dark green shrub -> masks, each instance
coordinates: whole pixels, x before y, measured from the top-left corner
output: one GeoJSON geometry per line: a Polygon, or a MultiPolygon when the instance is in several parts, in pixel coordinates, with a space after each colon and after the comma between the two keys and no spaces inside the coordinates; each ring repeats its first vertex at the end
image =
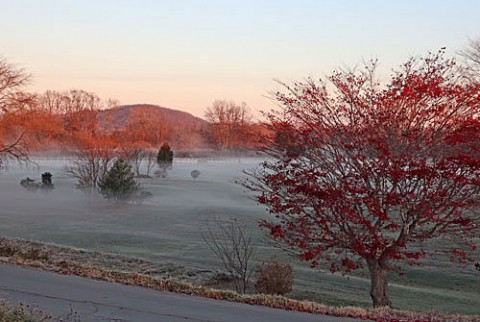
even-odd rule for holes
{"type": "Polygon", "coordinates": [[[134,174],[131,167],[127,162],[122,159],[115,160],[115,162],[105,175],[100,180],[99,185],[100,191],[106,198],[118,200],[124,200],[128,199],[134,195],[139,189],[139,185],[134,179],[134,174]]]}
{"type": "Polygon", "coordinates": [[[157,162],[159,167],[162,171],[161,176],[165,178],[166,176],[166,171],[172,167],[173,161],[173,152],[168,144],[169,143],[164,143],[160,149],[157,155],[157,162]]]}
{"type": "Polygon", "coordinates": [[[50,186],[53,185],[52,182],[52,174],[49,172],[44,172],[43,174],[42,172],[41,178],[42,184],[46,186],[50,186]]]}

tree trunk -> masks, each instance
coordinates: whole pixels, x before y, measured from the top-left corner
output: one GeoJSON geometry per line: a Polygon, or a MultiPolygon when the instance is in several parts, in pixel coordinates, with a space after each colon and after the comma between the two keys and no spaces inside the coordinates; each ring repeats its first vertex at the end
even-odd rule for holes
{"type": "Polygon", "coordinates": [[[386,268],[381,265],[378,260],[374,259],[368,262],[371,278],[371,289],[370,293],[373,303],[373,307],[381,307],[386,306],[391,307],[391,302],[387,294],[387,272],[386,268]]]}

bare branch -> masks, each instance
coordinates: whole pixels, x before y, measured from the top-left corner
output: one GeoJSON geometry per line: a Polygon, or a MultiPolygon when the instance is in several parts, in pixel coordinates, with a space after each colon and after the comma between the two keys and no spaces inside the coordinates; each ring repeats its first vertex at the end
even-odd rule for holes
{"type": "Polygon", "coordinates": [[[234,281],[237,292],[245,293],[247,289],[250,278],[253,272],[251,265],[251,261],[253,253],[253,245],[251,237],[247,235],[245,226],[239,223],[237,219],[231,217],[221,222],[217,217],[213,217],[206,220],[203,226],[202,237],[205,242],[211,250],[222,262],[224,268],[230,275],[234,281]]]}

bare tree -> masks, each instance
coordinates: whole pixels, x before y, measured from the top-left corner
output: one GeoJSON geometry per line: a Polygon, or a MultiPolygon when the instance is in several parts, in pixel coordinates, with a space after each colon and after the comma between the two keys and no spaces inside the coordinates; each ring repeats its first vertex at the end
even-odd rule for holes
{"type": "Polygon", "coordinates": [[[480,76],[480,37],[472,39],[470,39],[468,46],[464,49],[459,52],[459,55],[466,59],[467,63],[469,66],[470,71],[475,72],[476,76],[480,76]]]}
{"type": "Polygon", "coordinates": [[[244,143],[248,142],[249,126],[251,123],[251,115],[249,109],[245,103],[237,104],[233,101],[219,100],[215,100],[210,107],[208,107],[205,113],[206,120],[209,122],[209,133],[211,141],[221,150],[232,150],[241,147],[244,143]]]}
{"type": "Polygon", "coordinates": [[[109,98],[104,100],[104,104],[105,108],[109,109],[120,106],[121,104],[119,100],[114,98],[109,98]]]}
{"type": "Polygon", "coordinates": [[[41,108],[47,111],[52,115],[61,115],[65,113],[67,109],[66,105],[68,104],[68,100],[65,94],[63,93],[52,90],[48,90],[42,94],[38,98],[39,104],[41,108]]]}
{"type": "Polygon", "coordinates": [[[90,190],[97,188],[101,178],[105,176],[114,160],[114,156],[112,150],[98,147],[94,147],[92,148],[83,150],[79,150],[75,153],[76,159],[72,161],[72,165],[66,168],[66,174],[77,179],[78,179],[77,187],[81,189],[90,190]]]}
{"type": "Polygon", "coordinates": [[[84,132],[89,134],[91,138],[95,138],[98,130],[98,112],[101,106],[101,100],[96,94],[81,90],[69,90],[71,91],[61,93],[63,102],[65,125],[65,130],[71,134],[80,132],[84,132]]]}
{"type": "Polygon", "coordinates": [[[249,281],[253,271],[251,266],[251,262],[253,251],[253,246],[251,237],[246,234],[246,229],[244,225],[239,223],[238,219],[232,218],[221,221],[215,217],[206,220],[202,234],[203,239],[208,246],[217,257],[221,260],[225,270],[228,272],[235,284],[236,291],[240,293],[245,293],[247,289],[249,281]]]}
{"type": "MultiPolygon", "coordinates": [[[[14,113],[26,107],[34,105],[34,96],[23,92],[23,88],[28,84],[30,77],[24,70],[8,63],[5,59],[0,59],[0,132],[6,124],[4,124],[5,116],[10,113],[14,113]]],[[[0,133],[0,166],[10,159],[13,159],[20,162],[28,162],[28,157],[24,140],[24,131],[21,127],[18,133],[8,133],[8,135],[0,133]]]]}
{"type": "Polygon", "coordinates": [[[147,152],[145,157],[146,169],[146,175],[149,176],[151,171],[155,166],[157,162],[157,155],[155,152],[151,151],[147,152]]]}
{"type": "Polygon", "coordinates": [[[142,162],[146,157],[147,152],[142,148],[136,146],[128,145],[123,147],[122,148],[122,158],[128,163],[129,163],[132,168],[132,169],[136,176],[140,176],[142,174],[140,173],[142,162]]]}
{"type": "Polygon", "coordinates": [[[142,165],[145,164],[145,176],[149,176],[151,171],[155,166],[157,162],[157,155],[153,151],[149,151],[145,148],[134,145],[130,145],[122,147],[122,158],[130,164],[136,176],[142,176],[142,165]]]}
{"type": "MultiPolygon", "coordinates": [[[[96,140],[100,125],[99,111],[102,107],[102,102],[96,94],[82,90],[56,91],[49,90],[38,96],[39,105],[43,110],[48,112],[52,115],[62,116],[63,120],[62,125],[65,131],[73,137],[82,137],[83,145],[88,145],[90,140],[96,140]]],[[[75,142],[77,145],[79,142],[75,142]]]]}

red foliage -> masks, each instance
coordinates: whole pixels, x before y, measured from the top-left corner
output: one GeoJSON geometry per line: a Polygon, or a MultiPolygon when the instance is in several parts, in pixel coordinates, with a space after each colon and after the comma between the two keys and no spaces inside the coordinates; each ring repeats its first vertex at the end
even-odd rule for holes
{"type": "MultiPolygon", "coordinates": [[[[376,61],[360,72],[335,71],[329,79],[335,91],[329,91],[325,83],[309,80],[286,87],[286,93],[276,93],[275,97],[284,109],[280,113],[270,115],[270,128],[276,135],[268,151],[275,159],[250,172],[251,177],[244,183],[247,187],[260,193],[258,202],[267,206],[278,219],[261,223],[275,239],[282,241],[298,252],[301,259],[315,264],[320,261],[331,262],[332,271],[342,268],[349,271],[360,267],[363,260],[382,269],[392,269],[398,260],[412,264],[425,255],[425,250],[409,247],[414,243],[444,235],[456,237],[466,245],[479,233],[479,219],[475,214],[479,201],[480,160],[478,135],[480,128],[479,109],[480,85],[460,76],[453,61],[445,59],[443,51],[420,59],[411,59],[392,75],[390,81],[384,86],[374,80],[376,61]]],[[[465,261],[469,254],[456,251],[453,255],[465,261]]]]}

